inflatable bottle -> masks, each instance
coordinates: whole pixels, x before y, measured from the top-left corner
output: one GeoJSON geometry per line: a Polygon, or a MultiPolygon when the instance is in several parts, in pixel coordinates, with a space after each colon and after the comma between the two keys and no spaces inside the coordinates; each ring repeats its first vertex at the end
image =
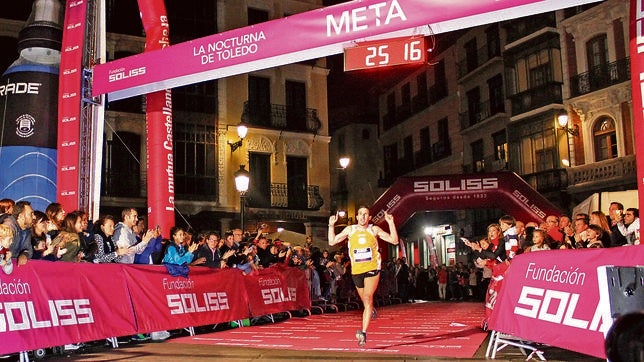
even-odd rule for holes
{"type": "Polygon", "coordinates": [[[16,201],[29,201],[34,209],[44,211],[48,204],[56,200],[57,114],[58,80],[64,9],[58,0],[34,0],[30,16],[19,34],[18,45],[19,58],[9,66],[0,79],[0,189],[0,198],[10,198],[16,201]]]}

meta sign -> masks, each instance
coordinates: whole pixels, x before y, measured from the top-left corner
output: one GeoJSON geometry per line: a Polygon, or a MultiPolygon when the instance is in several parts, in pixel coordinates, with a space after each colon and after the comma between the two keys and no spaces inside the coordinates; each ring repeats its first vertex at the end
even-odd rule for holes
{"type": "Polygon", "coordinates": [[[425,38],[422,36],[415,36],[411,37],[405,37],[372,41],[360,43],[357,46],[344,49],[345,60],[344,67],[345,71],[411,64],[421,64],[425,62],[427,52],[425,38]]]}

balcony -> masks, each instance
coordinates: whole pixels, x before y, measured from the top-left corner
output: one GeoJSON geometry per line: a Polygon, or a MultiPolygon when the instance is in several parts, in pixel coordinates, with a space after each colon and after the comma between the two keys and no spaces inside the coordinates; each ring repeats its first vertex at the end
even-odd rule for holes
{"type": "Polygon", "coordinates": [[[586,165],[576,166],[568,169],[568,178],[569,182],[567,189],[568,193],[595,192],[608,188],[614,190],[621,190],[627,188],[637,188],[636,162],[635,155],[628,156],[615,158],[598,162],[594,162],[586,165]]]}
{"type": "Polygon", "coordinates": [[[259,104],[253,105],[248,101],[244,102],[241,121],[247,125],[254,126],[267,127],[280,130],[286,130],[296,132],[307,132],[316,134],[322,128],[322,123],[317,114],[317,109],[294,107],[288,107],[285,105],[274,104],[266,105],[259,104]]]}
{"type": "Polygon", "coordinates": [[[493,106],[489,100],[478,104],[477,108],[478,108],[477,112],[467,112],[459,113],[459,118],[461,127],[461,131],[477,124],[487,119],[496,114],[505,112],[504,107],[502,102],[497,105],[493,106]]]}
{"type": "Polygon", "coordinates": [[[496,57],[500,57],[501,55],[500,47],[497,42],[497,46],[495,47],[488,46],[487,44],[477,49],[476,55],[469,58],[464,58],[460,60],[457,64],[458,74],[458,79],[461,79],[473,71],[492,59],[496,57]]]}
{"type": "Polygon", "coordinates": [[[562,83],[560,82],[551,81],[543,85],[529,89],[523,92],[518,93],[509,96],[512,106],[512,116],[517,115],[551,104],[562,104],[562,83]]]}
{"type": "Polygon", "coordinates": [[[560,191],[568,186],[568,176],[566,170],[561,168],[559,169],[554,169],[527,174],[521,176],[531,187],[541,193],[546,193],[560,191]]]}
{"type": "Polygon", "coordinates": [[[627,57],[604,65],[594,67],[587,72],[581,73],[570,78],[570,87],[571,97],[581,96],[604,88],[630,80],[631,76],[630,71],[630,58],[627,57]]]}
{"type": "Polygon", "coordinates": [[[319,190],[319,186],[315,185],[304,185],[300,188],[294,187],[289,190],[288,184],[282,183],[270,183],[270,201],[267,197],[262,197],[261,192],[254,192],[251,188],[246,199],[246,204],[248,207],[263,208],[275,208],[299,210],[318,210],[323,206],[324,202],[319,190]]]}
{"type": "Polygon", "coordinates": [[[509,44],[536,32],[541,29],[549,27],[556,28],[556,20],[554,11],[548,13],[540,14],[508,21],[504,25],[506,32],[506,43],[509,44]]]}

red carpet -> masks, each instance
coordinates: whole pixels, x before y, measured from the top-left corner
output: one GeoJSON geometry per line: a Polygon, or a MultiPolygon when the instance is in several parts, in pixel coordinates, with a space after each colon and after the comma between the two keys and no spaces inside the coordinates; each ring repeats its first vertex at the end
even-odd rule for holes
{"type": "Polygon", "coordinates": [[[480,327],[484,314],[484,303],[427,303],[404,304],[377,308],[379,317],[369,325],[367,344],[363,347],[358,347],[354,334],[361,324],[362,310],[336,313],[328,313],[301,318],[296,317],[277,323],[260,325],[173,339],[172,343],[202,344],[285,349],[319,351],[365,351],[377,353],[462,358],[472,358],[487,335],[480,327]]]}

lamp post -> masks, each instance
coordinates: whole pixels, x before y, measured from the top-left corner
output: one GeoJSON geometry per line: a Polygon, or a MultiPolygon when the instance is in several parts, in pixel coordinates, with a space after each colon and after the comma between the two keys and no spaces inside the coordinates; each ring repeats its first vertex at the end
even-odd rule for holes
{"type": "Polygon", "coordinates": [[[245,199],[245,195],[249,188],[250,176],[249,172],[244,169],[245,165],[240,165],[240,169],[234,173],[235,185],[236,189],[240,194],[240,227],[243,234],[244,230],[244,219],[245,199]]]}
{"type": "Polygon", "coordinates": [[[233,142],[228,141],[228,145],[231,147],[231,153],[236,151],[237,149],[241,147],[243,143],[243,139],[247,136],[248,129],[245,125],[241,124],[237,127],[237,133],[239,137],[239,141],[233,142]]]}

